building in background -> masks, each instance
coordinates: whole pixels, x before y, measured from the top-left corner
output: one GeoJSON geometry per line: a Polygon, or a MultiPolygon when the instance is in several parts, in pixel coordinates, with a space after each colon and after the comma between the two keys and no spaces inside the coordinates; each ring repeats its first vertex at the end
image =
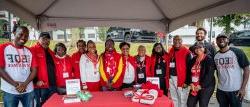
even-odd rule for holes
{"type": "MultiPolygon", "coordinates": [[[[80,32],[79,38],[84,40],[86,41],[91,40],[95,42],[100,42],[100,41],[97,30],[98,30],[98,27],[86,27],[83,29],[79,28],[80,32]]],[[[67,29],[65,30],[60,30],[52,31],[52,37],[54,41],[70,41],[72,36],[72,34],[71,29],[67,29]]]]}

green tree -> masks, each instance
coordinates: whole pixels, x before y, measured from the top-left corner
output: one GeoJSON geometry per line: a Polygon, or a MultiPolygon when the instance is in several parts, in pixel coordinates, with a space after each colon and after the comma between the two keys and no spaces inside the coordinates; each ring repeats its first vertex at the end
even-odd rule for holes
{"type": "Polygon", "coordinates": [[[204,18],[203,20],[199,20],[195,22],[195,26],[199,28],[202,27],[204,27],[204,18]]]}
{"type": "Polygon", "coordinates": [[[1,38],[4,33],[4,28],[3,27],[5,23],[5,25],[8,24],[8,21],[1,19],[0,20],[0,36],[1,38]]]}
{"type": "Polygon", "coordinates": [[[106,32],[108,31],[109,27],[98,27],[97,31],[99,36],[99,39],[103,41],[107,40],[106,39],[106,32]]]}
{"type": "Polygon", "coordinates": [[[17,22],[21,25],[19,26],[30,26],[30,24],[25,21],[21,19],[17,22]]]}
{"type": "Polygon", "coordinates": [[[214,20],[214,25],[216,25],[220,27],[223,27],[223,30],[225,34],[229,34],[233,32],[234,31],[235,31],[234,27],[232,26],[236,25],[234,26],[238,26],[247,22],[247,19],[248,21],[250,17],[249,17],[250,15],[248,14],[230,14],[228,15],[221,16],[219,17],[215,17],[214,20]]]}

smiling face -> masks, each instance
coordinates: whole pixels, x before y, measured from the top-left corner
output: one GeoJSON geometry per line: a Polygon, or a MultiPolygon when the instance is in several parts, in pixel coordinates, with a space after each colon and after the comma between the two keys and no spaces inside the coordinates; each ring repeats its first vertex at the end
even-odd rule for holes
{"type": "Polygon", "coordinates": [[[199,41],[203,41],[205,38],[205,32],[202,30],[198,30],[196,33],[196,40],[199,41]]]}
{"type": "Polygon", "coordinates": [[[138,55],[142,57],[145,56],[146,52],[146,48],[143,46],[139,46],[138,51],[138,55]]]}
{"type": "Polygon", "coordinates": [[[77,42],[77,47],[79,52],[84,53],[86,49],[86,44],[85,46],[84,42],[79,42],[78,44],[77,42]]]}
{"type": "Polygon", "coordinates": [[[160,53],[164,50],[162,49],[161,45],[158,45],[154,48],[155,52],[160,53]]]}
{"type": "Polygon", "coordinates": [[[93,54],[97,53],[96,52],[96,47],[95,43],[88,43],[87,47],[87,51],[93,54]]]}
{"type": "Polygon", "coordinates": [[[204,47],[196,47],[195,50],[195,54],[199,56],[204,54],[205,52],[205,51],[204,47]]]}
{"type": "Polygon", "coordinates": [[[58,46],[56,49],[56,54],[61,57],[65,55],[66,53],[65,47],[64,49],[62,46],[58,46]]]}
{"type": "Polygon", "coordinates": [[[224,48],[228,46],[229,42],[228,38],[220,37],[222,38],[217,38],[216,42],[218,46],[220,49],[224,48]]]}
{"type": "Polygon", "coordinates": [[[14,41],[15,45],[20,46],[24,46],[24,44],[28,41],[29,33],[28,29],[25,27],[21,27],[17,29],[14,41]]]}
{"type": "Polygon", "coordinates": [[[129,54],[129,49],[130,49],[128,45],[123,45],[125,46],[121,47],[121,51],[124,56],[128,56],[129,54]]]}
{"type": "Polygon", "coordinates": [[[50,38],[48,38],[44,36],[45,37],[40,37],[38,41],[39,43],[39,45],[40,43],[42,47],[46,49],[49,47],[50,42],[50,38]]]}
{"type": "Polygon", "coordinates": [[[114,42],[110,41],[112,40],[107,40],[109,41],[106,41],[105,46],[105,50],[111,52],[114,50],[114,42]]]}
{"type": "Polygon", "coordinates": [[[179,49],[182,45],[182,40],[179,36],[175,36],[173,39],[173,46],[175,49],[179,49]]]}

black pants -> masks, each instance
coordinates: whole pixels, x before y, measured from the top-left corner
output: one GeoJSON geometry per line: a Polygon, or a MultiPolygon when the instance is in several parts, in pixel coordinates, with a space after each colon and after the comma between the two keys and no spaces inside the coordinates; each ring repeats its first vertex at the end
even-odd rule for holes
{"type": "Polygon", "coordinates": [[[163,77],[158,78],[160,79],[160,89],[163,90],[163,94],[167,96],[168,94],[168,90],[166,86],[166,79],[167,78],[163,77]]]}
{"type": "Polygon", "coordinates": [[[237,97],[238,91],[236,91],[228,92],[217,89],[217,91],[216,96],[218,101],[220,105],[220,107],[242,107],[242,102],[238,96],[237,97]]]}
{"type": "Polygon", "coordinates": [[[199,101],[199,107],[208,107],[208,104],[211,97],[214,91],[214,88],[216,87],[207,87],[209,88],[204,88],[198,91],[198,92],[197,96],[193,96],[191,93],[191,91],[190,91],[187,102],[187,107],[196,107],[197,102],[199,101]]]}
{"type": "Polygon", "coordinates": [[[34,91],[35,93],[36,107],[42,107],[42,103],[43,105],[47,99],[48,100],[52,94],[56,93],[57,92],[56,87],[57,86],[51,86],[48,88],[35,88],[34,91]]]}

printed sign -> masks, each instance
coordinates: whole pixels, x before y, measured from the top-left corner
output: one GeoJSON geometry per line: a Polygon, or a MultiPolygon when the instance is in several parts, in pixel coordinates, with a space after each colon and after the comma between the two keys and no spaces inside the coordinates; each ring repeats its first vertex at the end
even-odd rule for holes
{"type": "Polygon", "coordinates": [[[80,84],[80,79],[67,79],[66,82],[66,94],[68,95],[72,95],[77,94],[78,91],[81,91],[80,84]]]}

